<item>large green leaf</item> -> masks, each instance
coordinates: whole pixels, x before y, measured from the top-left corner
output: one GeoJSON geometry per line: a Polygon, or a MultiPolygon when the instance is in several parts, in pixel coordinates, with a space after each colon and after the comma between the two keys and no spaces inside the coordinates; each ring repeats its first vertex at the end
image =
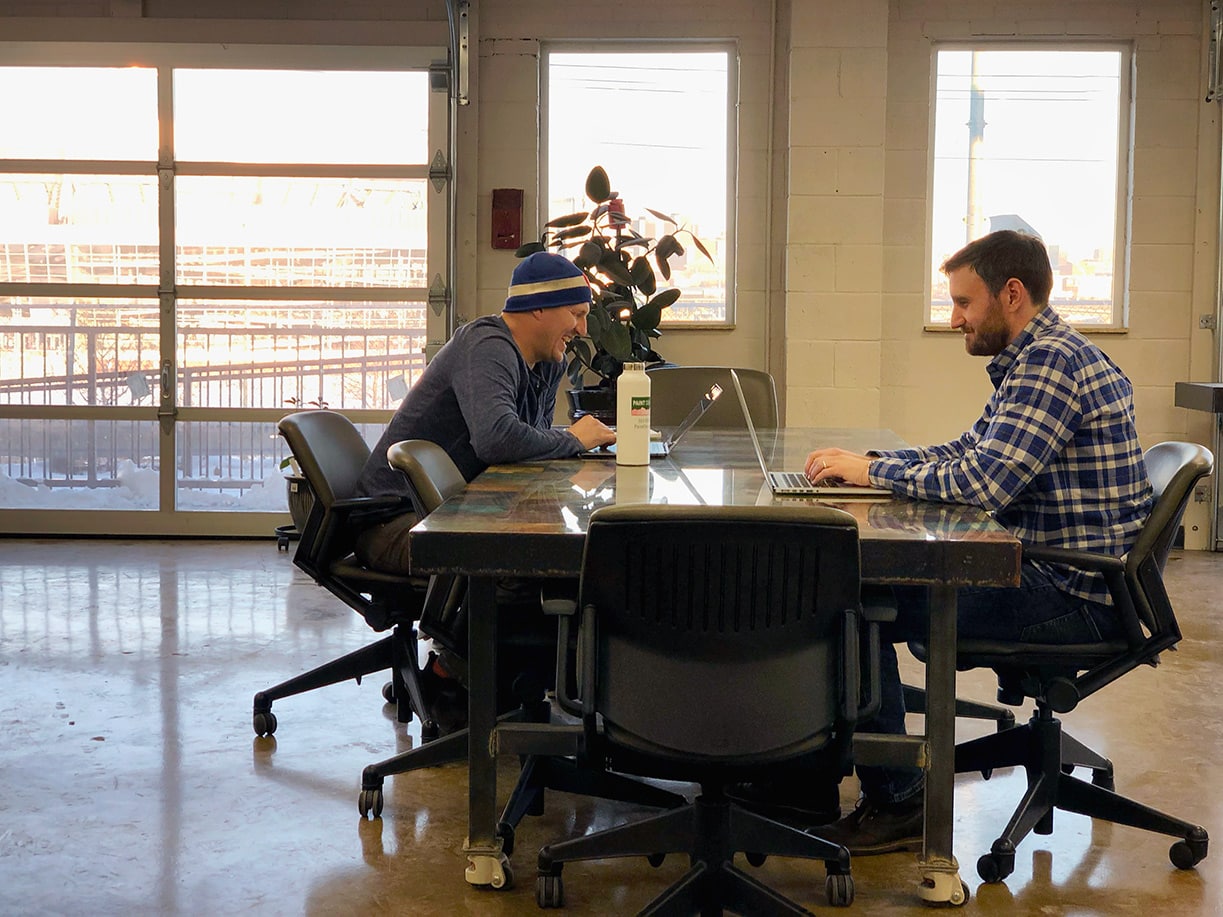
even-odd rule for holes
{"type": "Polygon", "coordinates": [[[613,324],[612,313],[606,305],[602,304],[599,308],[592,309],[587,317],[588,335],[593,339],[598,339],[613,324]]]}
{"type": "Polygon", "coordinates": [[[615,281],[627,285],[633,285],[633,280],[631,274],[618,253],[613,251],[605,251],[598,261],[598,268],[615,281]]]}
{"type": "Polygon", "coordinates": [[[557,240],[567,240],[582,237],[589,235],[592,228],[584,224],[563,229],[556,233],[554,237],[557,240]]]}
{"type": "Polygon", "coordinates": [[[603,203],[611,197],[611,187],[609,178],[602,166],[595,166],[588,175],[585,186],[586,196],[595,203],[603,203]]]}
{"type": "Polygon", "coordinates": [[[634,285],[647,297],[653,295],[656,289],[656,279],[655,274],[647,258],[643,256],[633,260],[630,270],[634,285]]]}
{"type": "Polygon", "coordinates": [[[604,253],[604,249],[600,245],[593,241],[588,240],[582,244],[577,255],[573,258],[574,264],[583,269],[594,268],[598,266],[604,253]]]}
{"type": "Polygon", "coordinates": [[[714,260],[712,256],[700,239],[689,232],[693,242],[701,253],[713,264],[714,260]]]}
{"type": "Polygon", "coordinates": [[[652,209],[647,207],[646,210],[657,218],[673,225],[678,225],[675,217],[652,209]]]}
{"type": "Polygon", "coordinates": [[[597,346],[621,362],[629,359],[632,351],[630,334],[627,325],[614,321],[598,338],[591,337],[597,346]]]}
{"type": "Polygon", "coordinates": [[[576,212],[564,216],[558,217],[546,223],[544,228],[561,228],[573,226],[583,223],[589,216],[589,212],[576,212]]]}
{"type": "Polygon", "coordinates": [[[565,373],[573,386],[580,387],[583,383],[583,375],[585,368],[591,363],[591,349],[585,340],[578,338],[570,341],[567,349],[572,356],[565,373]]]}
{"type": "Polygon", "coordinates": [[[644,332],[656,329],[661,319],[662,307],[654,303],[647,303],[636,311],[632,319],[634,326],[644,332]]]}
{"type": "Polygon", "coordinates": [[[518,247],[515,252],[516,258],[524,258],[535,253],[546,251],[545,245],[542,242],[534,241],[525,243],[518,247]]]}
{"type": "Polygon", "coordinates": [[[646,306],[657,306],[660,310],[668,307],[680,298],[681,294],[680,290],[674,288],[670,288],[663,291],[649,301],[646,306]]]}

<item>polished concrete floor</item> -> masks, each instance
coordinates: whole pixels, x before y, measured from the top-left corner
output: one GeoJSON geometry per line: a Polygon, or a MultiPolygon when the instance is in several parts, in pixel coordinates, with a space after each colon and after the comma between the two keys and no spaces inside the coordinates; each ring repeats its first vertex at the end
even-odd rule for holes
{"type": "MultiPolygon", "coordinates": [[[[363,622],[311,583],[272,542],[204,542],[0,540],[0,913],[7,915],[379,915],[534,914],[534,852],[544,842],[628,815],[624,807],[554,794],[546,815],[524,821],[517,836],[515,887],[497,892],[471,888],[464,883],[465,767],[455,764],[389,779],[383,818],[363,820],[356,806],[362,767],[419,741],[418,725],[402,728],[381,699],[381,677],[279,701],[276,739],[257,739],[251,729],[251,697],[262,688],[371,641],[363,622]]],[[[1108,688],[1065,719],[1072,732],[1115,760],[1117,790],[1201,823],[1223,838],[1223,681],[1222,554],[1174,553],[1167,580],[1186,635],[1178,652],[1108,688]]],[[[1018,774],[1000,772],[988,782],[967,774],[957,781],[956,851],[973,895],[962,913],[999,915],[1223,915],[1223,850],[1186,873],[1168,862],[1169,838],[1059,814],[1053,836],[1026,838],[1006,884],[982,885],[974,865],[1004,823],[1021,789],[1018,774]]],[[[566,869],[567,914],[632,914],[686,868],[675,856],[656,870],[640,859],[574,865],[566,869]]],[[[920,914],[912,854],[856,859],[857,915],[920,914]]],[[[756,875],[820,913],[828,913],[820,864],[771,859],[756,875]]],[[[989,700],[993,687],[983,673],[963,673],[959,693],[989,700]]],[[[505,762],[503,788],[512,780],[513,760],[505,762]]]]}

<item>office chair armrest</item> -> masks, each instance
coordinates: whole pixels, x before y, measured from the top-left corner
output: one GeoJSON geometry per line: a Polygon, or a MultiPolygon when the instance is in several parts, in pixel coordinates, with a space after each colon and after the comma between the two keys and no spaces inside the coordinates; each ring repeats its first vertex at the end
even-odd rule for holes
{"type": "Polygon", "coordinates": [[[542,599],[543,614],[557,618],[556,700],[563,711],[578,717],[582,714],[582,706],[580,698],[574,696],[571,690],[571,671],[578,670],[578,664],[570,650],[571,636],[574,631],[573,621],[577,614],[577,601],[571,598],[553,598],[542,599]]]}
{"type": "Polygon", "coordinates": [[[1096,572],[1125,571],[1125,559],[1086,551],[1039,545],[1025,545],[1022,549],[1024,559],[1065,565],[1096,572]]]}
{"type": "Polygon", "coordinates": [[[332,505],[332,510],[345,524],[352,525],[369,526],[394,519],[414,509],[408,497],[396,496],[380,496],[378,497],[358,497],[336,500],[332,505]]]}
{"type": "Polygon", "coordinates": [[[1126,582],[1126,560],[1122,558],[1085,551],[1038,545],[1023,545],[1023,559],[1060,564],[1092,572],[1101,573],[1104,577],[1127,641],[1136,647],[1145,639],[1142,628],[1145,609],[1136,607],[1131,593],[1126,582]]]}

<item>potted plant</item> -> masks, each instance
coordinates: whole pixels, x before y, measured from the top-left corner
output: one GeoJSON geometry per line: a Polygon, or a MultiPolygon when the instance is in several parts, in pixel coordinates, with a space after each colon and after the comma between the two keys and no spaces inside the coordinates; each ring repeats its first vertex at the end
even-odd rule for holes
{"type": "Polygon", "coordinates": [[[714,260],[702,242],[672,216],[647,208],[647,212],[670,229],[655,240],[638,231],[603,167],[595,166],[586,177],[585,192],[592,208],[547,221],[540,241],[523,244],[515,253],[519,258],[551,248],[570,257],[590,282],[593,300],[585,337],[570,342],[567,374],[572,387],[568,394],[573,418],[589,412],[609,423],[615,423],[615,383],[626,362],[662,363],[665,359],[653,349],[653,341],[660,336],[659,325],[664,311],[680,298],[681,292],[674,288],[658,289],[660,275],[664,282],[671,280],[670,258],[686,253],[680,237],[685,234],[705,257],[714,260]],[[595,377],[593,384],[587,384],[588,375],[595,377]]]}

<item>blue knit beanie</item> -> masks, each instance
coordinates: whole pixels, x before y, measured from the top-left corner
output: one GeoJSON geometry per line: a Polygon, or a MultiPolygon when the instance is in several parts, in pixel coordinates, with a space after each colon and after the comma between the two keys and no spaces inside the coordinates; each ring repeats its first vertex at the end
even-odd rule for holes
{"type": "Polygon", "coordinates": [[[568,259],[561,255],[549,252],[537,252],[523,259],[514,269],[504,308],[505,312],[522,312],[545,308],[587,304],[592,302],[590,287],[582,271],[568,259]]]}

